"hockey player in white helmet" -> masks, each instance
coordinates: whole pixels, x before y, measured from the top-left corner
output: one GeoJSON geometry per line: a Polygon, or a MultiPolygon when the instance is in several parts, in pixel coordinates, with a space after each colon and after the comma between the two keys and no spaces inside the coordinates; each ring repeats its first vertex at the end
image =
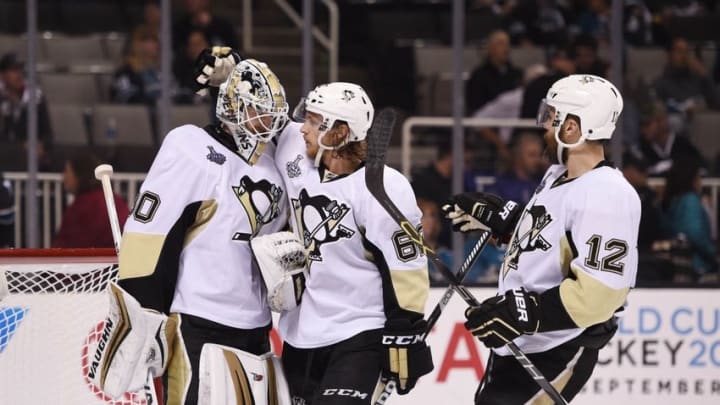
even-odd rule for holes
{"type": "MultiPolygon", "coordinates": [[[[251,373],[277,368],[268,363],[271,317],[262,278],[253,260],[250,242],[256,236],[277,232],[287,223],[287,192],[273,160],[275,145],[271,141],[286,125],[288,108],[283,87],[266,64],[250,59],[237,62],[226,48],[212,50],[216,62],[197,77],[207,82],[221,83],[215,112],[220,123],[202,128],[192,125],[179,126],[167,134],[142,186],[134,208],[126,224],[119,257],[120,285],[144,307],[169,315],[180,324],[180,336],[175,339],[168,365],[167,404],[186,404],[211,403],[221,405],[236,403],[234,394],[226,403],[224,397],[233,394],[237,382],[244,389],[255,385],[260,380],[242,372],[243,366],[251,373]],[[225,81],[213,77],[213,66],[230,72],[225,81]],[[242,358],[250,356],[253,367],[247,365],[242,358]],[[215,366],[226,374],[216,374],[215,366]]],[[[236,394],[249,401],[264,402],[245,390],[236,394]]],[[[264,383],[276,384],[275,374],[266,376],[264,383]]]]}
{"type": "MultiPolygon", "coordinates": [[[[278,139],[276,162],[287,187],[291,213],[291,226],[308,251],[308,277],[300,305],[281,313],[279,331],[284,341],[283,364],[293,400],[299,404],[371,404],[383,388],[383,381],[394,380],[400,394],[408,394],[420,377],[430,372],[433,366],[429,347],[417,337],[426,330],[423,314],[429,287],[426,258],[408,239],[367,190],[364,180],[365,141],[374,116],[373,104],[363,88],[353,83],[337,82],[318,86],[307,94],[295,110],[294,117],[298,122],[290,123],[278,139]]],[[[421,214],[407,179],[394,169],[386,168],[385,179],[390,197],[416,226],[420,226],[421,214]]]]}
{"type": "Polygon", "coordinates": [[[539,110],[538,124],[546,130],[547,153],[555,164],[548,169],[534,195],[525,207],[486,193],[457,194],[444,210],[456,229],[463,232],[488,229],[501,241],[509,241],[500,274],[498,295],[466,311],[466,328],[492,350],[486,371],[475,398],[476,404],[552,403],[547,396],[509,353],[506,344],[513,340],[568,402],[572,400],[589,379],[597,362],[598,351],[616,333],[616,315],[623,310],[629,290],[634,286],[637,267],[637,242],[641,201],[632,187],[604,156],[604,143],[611,138],[623,106],[621,94],[608,80],[593,75],[572,75],[556,81],[549,90],[539,110]]]}

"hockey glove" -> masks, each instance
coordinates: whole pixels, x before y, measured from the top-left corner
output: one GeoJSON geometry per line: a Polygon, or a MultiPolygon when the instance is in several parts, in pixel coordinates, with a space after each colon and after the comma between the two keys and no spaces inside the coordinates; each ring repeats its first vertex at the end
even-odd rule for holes
{"type": "Polygon", "coordinates": [[[496,238],[503,240],[507,240],[513,230],[522,210],[518,204],[511,200],[505,201],[501,198],[493,194],[481,192],[477,193],[465,193],[454,196],[450,202],[442,207],[445,216],[453,222],[453,230],[463,232],[470,232],[478,230],[491,231],[496,238]]]}
{"type": "Polygon", "coordinates": [[[207,91],[207,87],[218,87],[221,83],[225,81],[233,69],[241,60],[240,55],[228,47],[222,47],[217,46],[210,48],[205,48],[196,59],[194,75],[198,94],[204,95],[207,91]]]}
{"type": "Polygon", "coordinates": [[[415,385],[419,377],[429,373],[433,370],[433,363],[430,349],[423,339],[428,323],[422,318],[412,324],[409,319],[400,318],[396,319],[387,319],[382,336],[382,353],[383,359],[381,363],[383,378],[395,381],[397,392],[402,395],[409,393],[415,385]]]}
{"type": "Polygon", "coordinates": [[[298,306],[305,288],[305,283],[307,276],[307,253],[301,241],[291,232],[279,232],[252,238],[250,242],[252,251],[262,275],[268,292],[268,302],[271,310],[278,312],[289,311],[298,306]]]}
{"type": "Polygon", "coordinates": [[[538,294],[521,289],[508,290],[505,294],[486,299],[479,307],[469,307],[465,313],[467,320],[465,327],[489,348],[498,348],[503,346],[524,334],[532,335],[539,330],[539,319],[538,294]]]}

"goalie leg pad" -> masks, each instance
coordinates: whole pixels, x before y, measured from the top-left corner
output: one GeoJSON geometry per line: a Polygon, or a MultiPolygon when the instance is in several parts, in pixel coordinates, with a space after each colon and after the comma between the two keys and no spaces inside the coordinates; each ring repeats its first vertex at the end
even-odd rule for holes
{"type": "Polygon", "coordinates": [[[307,275],[306,265],[307,261],[307,253],[302,243],[292,232],[278,232],[271,234],[260,236],[251,239],[251,247],[266,286],[268,294],[268,302],[271,310],[278,312],[288,311],[296,307],[300,302],[305,286],[307,275]]]}
{"type": "Polygon", "coordinates": [[[153,377],[161,376],[167,366],[170,355],[169,349],[178,330],[178,324],[163,314],[144,309],[140,305],[132,296],[113,283],[108,289],[110,299],[108,316],[96,350],[88,371],[88,377],[110,397],[119,398],[124,392],[140,390],[145,385],[149,373],[153,377]]]}
{"type": "Polygon", "coordinates": [[[225,346],[213,344],[205,344],[202,349],[200,361],[199,388],[199,396],[198,405],[236,405],[253,403],[259,405],[291,405],[288,386],[282,370],[282,366],[279,359],[271,352],[258,356],[244,351],[225,346]]]}

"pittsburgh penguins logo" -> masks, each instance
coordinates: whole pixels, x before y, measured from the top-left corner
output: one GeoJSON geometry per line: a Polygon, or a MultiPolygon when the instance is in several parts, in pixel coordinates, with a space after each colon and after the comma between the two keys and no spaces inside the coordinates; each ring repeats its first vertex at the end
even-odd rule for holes
{"type": "Polygon", "coordinates": [[[309,261],[322,261],[322,255],[320,249],[323,244],[334,242],[343,238],[350,238],[356,232],[340,223],[350,210],[346,204],[330,199],[324,195],[310,196],[304,188],[296,199],[291,200],[299,233],[303,239],[305,248],[309,251],[309,261]]]}
{"type": "Polygon", "coordinates": [[[279,216],[279,207],[283,194],[282,188],[266,180],[262,180],[255,182],[246,175],[241,178],[239,186],[232,186],[233,192],[240,202],[247,214],[249,221],[251,233],[236,232],[232,240],[236,240],[249,241],[251,237],[256,236],[263,226],[279,216]]]}
{"type": "Polygon", "coordinates": [[[545,207],[540,205],[534,205],[530,209],[526,209],[523,213],[507,252],[504,259],[502,276],[505,277],[510,270],[516,270],[518,265],[519,256],[524,252],[528,252],[538,250],[547,251],[552,245],[540,234],[552,221],[550,214],[548,214],[545,207]]]}
{"type": "MultiPolygon", "coordinates": [[[[262,84],[258,78],[254,77],[253,72],[249,70],[244,70],[241,75],[241,81],[246,82],[249,84],[250,87],[247,92],[256,96],[260,96],[259,93],[262,87],[262,84]]],[[[259,74],[255,72],[255,76],[259,76],[259,74]]]]}

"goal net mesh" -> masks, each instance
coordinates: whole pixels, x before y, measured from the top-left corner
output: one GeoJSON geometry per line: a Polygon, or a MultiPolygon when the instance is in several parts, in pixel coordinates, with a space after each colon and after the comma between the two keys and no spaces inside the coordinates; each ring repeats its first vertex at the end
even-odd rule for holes
{"type": "Polygon", "coordinates": [[[143,392],[127,393],[116,400],[106,396],[87,376],[103,328],[108,306],[108,297],[105,290],[109,283],[117,279],[118,271],[115,256],[104,256],[90,250],[69,252],[55,252],[50,256],[29,252],[23,256],[15,254],[10,257],[0,250],[0,271],[7,280],[9,295],[0,302],[0,404],[98,404],[131,405],[148,404],[143,392]]]}

